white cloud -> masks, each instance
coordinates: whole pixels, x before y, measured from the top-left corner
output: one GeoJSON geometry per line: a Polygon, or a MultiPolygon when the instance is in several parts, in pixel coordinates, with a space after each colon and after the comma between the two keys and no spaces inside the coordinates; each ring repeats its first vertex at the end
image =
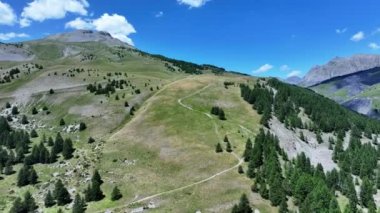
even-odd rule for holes
{"type": "Polygon", "coordinates": [[[298,70],[294,70],[290,72],[287,76],[288,78],[291,77],[297,76],[300,77],[302,73],[302,72],[298,70]]]}
{"type": "Polygon", "coordinates": [[[360,31],[358,33],[354,34],[351,38],[352,41],[357,42],[363,40],[365,36],[364,32],[360,31]]]}
{"type": "Polygon", "coordinates": [[[14,11],[10,5],[6,3],[4,3],[0,1],[0,25],[12,25],[17,21],[17,17],[14,11]]]}
{"type": "Polygon", "coordinates": [[[263,65],[257,69],[252,72],[256,74],[268,72],[270,70],[274,68],[272,65],[268,64],[265,64],[263,65]]]}
{"type": "Polygon", "coordinates": [[[211,0],[178,0],[176,1],[180,4],[184,4],[190,6],[190,8],[198,8],[204,5],[209,1],[211,0]]]}
{"type": "Polygon", "coordinates": [[[369,44],[368,47],[375,50],[380,49],[380,47],[377,43],[373,42],[369,44]]]}
{"type": "Polygon", "coordinates": [[[28,37],[30,36],[24,33],[17,33],[11,32],[9,33],[0,33],[0,40],[6,41],[14,38],[23,38],[28,37]]]}
{"type": "Polygon", "coordinates": [[[91,20],[83,20],[83,19],[78,17],[78,18],[75,19],[71,21],[66,23],[65,26],[65,28],[80,29],[93,29],[94,27],[92,23],[91,24],[91,20]]]}
{"type": "Polygon", "coordinates": [[[342,34],[346,32],[347,30],[347,28],[343,28],[341,29],[337,29],[335,30],[337,34],[342,34]]]}
{"type": "Polygon", "coordinates": [[[87,19],[85,20],[81,18],[76,18],[75,20],[68,22],[65,26],[66,28],[81,29],[90,29],[100,31],[105,31],[110,33],[113,37],[118,39],[131,45],[133,45],[133,40],[128,36],[131,34],[136,33],[136,31],[132,24],[129,23],[127,19],[123,16],[116,14],[109,15],[108,13],[104,13],[100,18],[94,19],[87,19]]]}
{"type": "Polygon", "coordinates": [[[282,65],[280,68],[281,71],[289,71],[290,69],[291,68],[287,65],[282,65]]]}
{"type": "Polygon", "coordinates": [[[35,0],[22,9],[22,10],[20,23],[21,27],[25,27],[30,26],[32,21],[37,21],[42,22],[48,19],[61,19],[65,17],[67,13],[72,13],[81,15],[85,16],[88,13],[86,8],[89,7],[89,3],[85,0],[64,0],[66,1],[60,0],[35,0]]]}
{"type": "Polygon", "coordinates": [[[163,11],[159,11],[155,16],[157,18],[159,18],[163,16],[164,14],[164,12],[163,11]]]}

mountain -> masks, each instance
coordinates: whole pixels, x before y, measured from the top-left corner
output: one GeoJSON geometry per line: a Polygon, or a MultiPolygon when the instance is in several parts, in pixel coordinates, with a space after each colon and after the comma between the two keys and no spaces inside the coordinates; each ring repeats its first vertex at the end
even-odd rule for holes
{"type": "MultiPolygon", "coordinates": [[[[198,64],[141,51],[121,43],[104,32],[75,31],[51,36],[44,39],[13,44],[2,44],[8,48],[0,57],[0,212],[70,212],[74,210],[90,212],[247,212],[341,212],[349,207],[354,212],[376,208],[375,198],[380,197],[378,176],[378,143],[380,132],[380,122],[347,109],[333,101],[309,89],[288,84],[272,78],[258,78],[227,71],[220,67],[208,64],[198,64]]],[[[369,76],[378,77],[377,69],[363,75],[362,84],[370,85],[369,76]]]]}
{"type": "Polygon", "coordinates": [[[299,84],[302,80],[302,78],[297,76],[291,76],[287,78],[283,81],[290,84],[295,84],[295,85],[299,84]]]}
{"type": "Polygon", "coordinates": [[[108,46],[121,46],[125,47],[134,48],[133,47],[117,39],[112,37],[110,33],[102,31],[86,30],[78,30],[70,32],[52,35],[48,36],[43,40],[71,43],[93,42],[97,42],[106,44],[108,46]]]}
{"type": "Polygon", "coordinates": [[[321,66],[315,66],[308,72],[300,83],[300,85],[308,87],[317,84],[335,77],[342,76],[366,70],[377,67],[380,67],[380,55],[354,55],[354,56],[346,58],[337,57],[330,61],[326,64],[321,66]]]}

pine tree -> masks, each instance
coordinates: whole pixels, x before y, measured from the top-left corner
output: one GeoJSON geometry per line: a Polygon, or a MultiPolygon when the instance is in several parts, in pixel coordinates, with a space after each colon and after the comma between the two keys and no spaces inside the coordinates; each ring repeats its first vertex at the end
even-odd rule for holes
{"type": "Polygon", "coordinates": [[[32,113],[34,115],[38,114],[38,112],[36,108],[34,107],[33,106],[32,113]]]}
{"type": "Polygon", "coordinates": [[[72,209],[72,213],[84,213],[85,211],[85,202],[81,197],[79,194],[76,194],[74,201],[73,207],[72,209]]]}
{"type": "Polygon", "coordinates": [[[29,122],[26,116],[27,115],[23,115],[21,120],[21,124],[25,124],[23,125],[28,124],[29,124],[29,122]]]}
{"type": "Polygon", "coordinates": [[[104,197],[104,195],[100,187],[102,185],[99,182],[95,181],[93,181],[91,187],[91,193],[94,200],[92,201],[98,201],[103,199],[104,197]]]}
{"type": "Polygon", "coordinates": [[[243,155],[244,159],[245,162],[249,162],[251,156],[252,150],[252,142],[249,138],[246,143],[245,150],[243,155]]]}
{"type": "Polygon", "coordinates": [[[27,191],[24,195],[24,203],[25,207],[27,210],[27,212],[33,212],[38,208],[34,199],[29,191],[27,191]]]}
{"type": "Polygon", "coordinates": [[[85,123],[83,122],[81,122],[79,126],[79,131],[84,131],[87,127],[85,123]]]}
{"type": "Polygon", "coordinates": [[[219,153],[223,152],[223,149],[220,143],[217,143],[215,151],[217,152],[215,153],[219,153]]]}
{"type": "Polygon", "coordinates": [[[96,182],[100,184],[100,185],[104,183],[102,179],[101,178],[101,177],[97,169],[96,169],[93,174],[91,181],[94,182],[96,182]]]}
{"type": "Polygon", "coordinates": [[[226,120],[225,114],[223,110],[221,109],[220,108],[219,115],[218,116],[220,120],[226,120]]]}
{"type": "Polygon", "coordinates": [[[32,131],[31,129],[30,137],[33,138],[37,138],[38,136],[38,135],[35,129],[33,129],[32,131]]]}
{"type": "Polygon", "coordinates": [[[95,139],[91,137],[89,137],[88,142],[90,144],[95,142],[95,139]]]}
{"type": "Polygon", "coordinates": [[[231,146],[230,142],[227,142],[226,149],[226,151],[231,153],[233,151],[231,146]]]}
{"type": "Polygon", "coordinates": [[[66,124],[63,118],[61,118],[59,124],[60,126],[64,126],[66,124]]]}
{"type": "Polygon", "coordinates": [[[38,181],[38,176],[33,166],[30,166],[28,173],[28,180],[29,184],[32,184],[33,185],[37,183],[38,181]]]}
{"type": "Polygon", "coordinates": [[[29,181],[28,179],[29,171],[28,173],[28,168],[24,163],[24,166],[19,170],[17,180],[17,186],[21,187],[24,186],[28,185],[29,181]]]}
{"type": "Polygon", "coordinates": [[[243,174],[244,172],[243,167],[240,165],[238,168],[238,172],[239,174],[243,174]]]}
{"type": "Polygon", "coordinates": [[[53,146],[54,145],[54,141],[52,137],[49,137],[48,140],[47,144],[48,142],[48,146],[53,146]]]}
{"type": "Polygon", "coordinates": [[[229,142],[229,140],[226,134],[223,141],[225,142],[229,142]]]}
{"type": "Polygon", "coordinates": [[[53,149],[56,154],[60,153],[61,151],[62,153],[64,140],[59,132],[58,132],[56,136],[54,144],[52,149],[53,149]]]}
{"type": "Polygon", "coordinates": [[[5,106],[7,109],[11,108],[11,104],[8,102],[6,102],[5,106]]]}
{"type": "Polygon", "coordinates": [[[50,190],[49,190],[45,197],[44,201],[45,207],[49,208],[50,207],[51,207],[55,205],[55,201],[52,195],[50,190]]]}
{"type": "Polygon", "coordinates": [[[116,185],[113,189],[112,193],[111,194],[111,200],[114,201],[118,200],[122,198],[122,195],[120,191],[116,185]]]}
{"type": "Polygon", "coordinates": [[[54,94],[55,93],[53,89],[50,89],[49,92],[49,94],[54,94]]]}
{"type": "Polygon", "coordinates": [[[14,115],[20,114],[19,113],[17,106],[13,106],[11,110],[11,114],[14,115]]]}
{"type": "Polygon", "coordinates": [[[69,193],[63,184],[61,180],[58,180],[55,185],[55,188],[53,193],[54,195],[54,197],[57,201],[57,205],[62,206],[67,204],[71,202],[70,194],[69,193]]]}
{"type": "Polygon", "coordinates": [[[65,160],[66,159],[71,159],[73,157],[73,153],[75,150],[73,147],[73,146],[72,142],[70,138],[68,138],[64,141],[63,146],[62,154],[65,160]]]}

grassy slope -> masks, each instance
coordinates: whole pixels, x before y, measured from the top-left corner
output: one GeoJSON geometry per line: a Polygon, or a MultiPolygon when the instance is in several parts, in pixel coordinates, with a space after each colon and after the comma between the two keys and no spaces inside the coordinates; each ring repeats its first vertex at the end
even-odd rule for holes
{"type": "MultiPolygon", "coordinates": [[[[169,86],[143,106],[136,117],[112,137],[105,147],[104,154],[100,165],[103,171],[113,171],[104,173],[106,178],[116,182],[112,184],[105,184],[104,188],[108,193],[115,184],[120,187],[125,196],[119,203],[112,204],[106,200],[89,206],[90,211],[94,209],[110,208],[119,204],[124,205],[145,197],[190,184],[209,177],[236,164],[237,160],[233,155],[228,153],[216,154],[214,150],[215,144],[228,134],[232,142],[236,154],[240,157],[247,138],[253,138],[258,128],[259,116],[252,111],[239,97],[239,90],[236,86],[225,90],[223,86],[224,77],[206,76],[198,76],[181,80],[169,86]],[[228,121],[220,121],[215,118],[211,119],[203,113],[208,113],[212,105],[223,102],[231,107],[224,107],[228,121]],[[136,160],[136,164],[131,166],[123,165],[121,159],[136,160]],[[181,106],[177,101],[185,96],[183,103],[193,107],[193,111],[181,106]],[[243,129],[238,125],[244,125],[248,130],[243,129]],[[219,133],[216,135],[215,124],[219,133]],[[118,162],[113,162],[115,158],[118,162]]],[[[199,209],[208,212],[228,212],[232,206],[239,198],[242,192],[252,195],[251,198],[255,205],[263,212],[270,212],[274,211],[267,202],[249,192],[251,181],[243,175],[239,175],[236,168],[231,171],[202,184],[169,194],[144,201],[146,202],[153,201],[160,206],[156,212],[194,212],[199,209]]],[[[231,77],[229,80],[240,82],[244,79],[231,77]]],[[[119,206],[118,211],[126,207],[119,206]]],[[[135,204],[132,208],[140,205],[135,204]]]]}
{"type": "MultiPolygon", "coordinates": [[[[6,101],[15,102],[25,92],[30,93],[29,99],[20,106],[22,114],[26,114],[29,119],[45,124],[45,128],[38,129],[39,138],[33,139],[34,144],[40,142],[42,134],[54,137],[57,131],[62,132],[63,127],[58,126],[59,119],[64,118],[67,124],[74,124],[84,120],[88,126],[88,130],[80,133],[63,133],[63,137],[71,137],[77,150],[74,158],[69,161],[70,166],[59,168],[57,163],[50,165],[35,165],[41,181],[34,187],[29,186],[18,189],[15,185],[17,173],[0,181],[0,204],[5,210],[10,208],[11,201],[29,189],[40,203],[43,197],[36,193],[53,189],[55,179],[51,175],[56,172],[67,182],[68,188],[82,191],[86,186],[83,182],[82,174],[91,173],[95,166],[99,168],[105,182],[103,189],[107,197],[101,202],[89,204],[89,212],[122,206],[143,197],[173,189],[202,180],[237,164],[238,160],[230,153],[216,154],[214,150],[215,145],[226,135],[231,139],[236,155],[241,156],[247,138],[253,138],[258,128],[259,116],[240,97],[239,87],[224,88],[223,84],[225,80],[237,82],[246,82],[245,78],[232,75],[217,77],[210,75],[187,77],[183,74],[168,71],[162,61],[139,56],[135,53],[126,51],[124,59],[117,59],[106,47],[93,44],[78,44],[79,48],[83,48],[99,56],[93,61],[80,62],[80,55],[74,55],[70,58],[58,59],[63,46],[53,47],[48,44],[30,44],[34,50],[38,51],[41,59],[35,63],[43,64],[45,68],[28,76],[23,76],[9,84],[0,85],[0,105],[3,106],[6,101]],[[75,86],[96,82],[104,82],[103,77],[109,72],[120,72],[128,74],[128,80],[142,90],[142,95],[135,95],[130,87],[116,91],[121,100],[115,101],[115,94],[108,98],[104,96],[96,96],[87,92],[83,86],[78,88],[75,86]],[[225,109],[228,120],[223,122],[205,115],[213,105],[219,105],[225,109]],[[141,104],[148,98],[133,120],[127,123],[131,119],[128,115],[129,109],[124,107],[124,101],[141,104]],[[88,76],[87,72],[78,74],[74,77],[61,77],[68,69],[77,67],[87,69],[100,69],[88,76]],[[108,198],[113,185],[119,185],[124,195],[122,201],[112,202],[108,198]],[[51,115],[31,115],[31,107],[41,108],[48,105],[51,115]],[[76,165],[88,164],[89,168],[77,170],[72,177],[65,177],[64,173],[73,170],[76,165]],[[178,99],[189,96],[182,100],[183,104],[191,106],[195,111],[190,111],[179,104],[178,99]],[[150,91],[144,84],[149,82],[152,87],[160,86],[161,90],[150,91]],[[88,136],[94,136],[97,142],[92,145],[86,143],[88,136]],[[58,89],[63,81],[75,89],[66,88],[58,89]],[[51,87],[57,91],[53,96],[46,93],[51,87]],[[199,93],[193,93],[207,86],[205,90],[199,93]],[[52,47],[54,55],[47,53],[52,47]],[[126,98],[120,98],[124,93],[126,98]]],[[[227,212],[238,199],[243,192],[249,194],[253,204],[263,212],[275,212],[268,202],[261,199],[258,195],[249,193],[251,181],[243,175],[239,175],[236,168],[202,184],[157,197],[153,200],[161,207],[153,211],[162,212],[181,212],[185,211],[192,212],[200,208],[204,212],[227,212]]],[[[18,63],[1,62],[2,67],[18,66],[18,63]]],[[[43,210],[47,212],[56,212],[57,207],[43,210]]],[[[134,204],[131,208],[142,204],[134,204]]]]}

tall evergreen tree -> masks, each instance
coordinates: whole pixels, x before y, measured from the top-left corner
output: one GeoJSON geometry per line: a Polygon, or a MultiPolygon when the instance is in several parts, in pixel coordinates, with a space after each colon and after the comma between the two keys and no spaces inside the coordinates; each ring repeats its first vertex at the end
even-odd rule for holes
{"type": "Polygon", "coordinates": [[[118,200],[122,198],[122,195],[120,191],[116,185],[113,189],[112,193],[111,194],[111,200],[114,201],[118,200]]]}
{"type": "Polygon", "coordinates": [[[57,201],[57,205],[62,206],[67,204],[71,202],[70,194],[69,193],[65,187],[60,179],[56,182],[55,186],[54,193],[53,191],[54,197],[57,201]]]}
{"type": "Polygon", "coordinates": [[[246,143],[245,150],[243,155],[244,159],[245,162],[249,162],[252,152],[252,142],[249,138],[246,143]]]}
{"type": "Polygon", "coordinates": [[[231,142],[227,142],[226,147],[226,151],[228,152],[232,152],[233,150],[232,151],[232,147],[230,143],[231,142]]]}
{"type": "Polygon", "coordinates": [[[216,148],[215,149],[216,153],[220,153],[223,152],[223,149],[220,143],[217,143],[216,148]]]}
{"type": "Polygon", "coordinates": [[[27,191],[24,195],[24,204],[27,210],[27,212],[33,212],[39,207],[36,204],[35,199],[34,199],[29,191],[27,191]]]}
{"type": "Polygon", "coordinates": [[[69,138],[68,138],[64,140],[63,145],[62,156],[63,154],[64,159],[71,159],[73,156],[73,152],[76,150],[73,148],[73,144],[71,139],[69,138]]]}

